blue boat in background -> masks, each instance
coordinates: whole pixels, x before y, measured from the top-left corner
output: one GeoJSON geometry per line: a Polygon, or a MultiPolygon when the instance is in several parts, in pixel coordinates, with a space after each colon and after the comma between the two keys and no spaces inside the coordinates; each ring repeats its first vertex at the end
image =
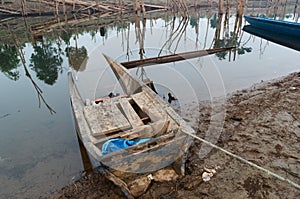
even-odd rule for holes
{"type": "Polygon", "coordinates": [[[291,22],[280,20],[275,20],[273,19],[260,17],[244,16],[245,20],[249,23],[254,27],[269,31],[271,31],[283,34],[297,36],[295,37],[300,37],[300,23],[295,22],[291,22]]]}

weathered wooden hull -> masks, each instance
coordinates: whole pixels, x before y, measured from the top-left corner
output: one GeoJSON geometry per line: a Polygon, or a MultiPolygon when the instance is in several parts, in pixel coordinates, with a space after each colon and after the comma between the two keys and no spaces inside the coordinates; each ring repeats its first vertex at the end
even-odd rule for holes
{"type": "Polygon", "coordinates": [[[151,65],[163,64],[168,63],[186,60],[189,59],[197,58],[222,52],[231,50],[235,48],[236,47],[226,47],[228,48],[223,48],[209,49],[194,51],[187,52],[175,54],[161,56],[157,57],[147,58],[141,60],[137,60],[126,62],[122,62],[121,65],[128,69],[143,66],[143,67],[151,65]]]}
{"type": "Polygon", "coordinates": [[[71,101],[74,115],[77,126],[77,131],[82,142],[89,154],[94,167],[102,166],[105,176],[117,185],[121,187],[124,193],[130,198],[138,196],[144,192],[150,184],[152,180],[162,180],[164,175],[169,175],[171,180],[177,176],[185,174],[185,163],[188,149],[192,142],[192,138],[183,132],[195,133],[193,129],[167,104],[155,93],[143,83],[131,76],[129,72],[124,67],[105,56],[121,85],[127,97],[107,100],[96,105],[85,105],[80,97],[73,80],[71,74],[69,74],[69,80],[71,101]],[[119,138],[131,140],[136,140],[145,138],[149,139],[148,141],[103,155],[101,150],[104,142],[115,138],[119,138]],[[147,120],[143,120],[142,117],[147,117],[147,120]]]}
{"type": "Polygon", "coordinates": [[[245,20],[253,26],[257,28],[263,29],[269,31],[277,32],[282,34],[291,35],[298,37],[300,37],[300,23],[284,21],[280,20],[276,20],[268,18],[256,17],[244,16],[245,20]]]}

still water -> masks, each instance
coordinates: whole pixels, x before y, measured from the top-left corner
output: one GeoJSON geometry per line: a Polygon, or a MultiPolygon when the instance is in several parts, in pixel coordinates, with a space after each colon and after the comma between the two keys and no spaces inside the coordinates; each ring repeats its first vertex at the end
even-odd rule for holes
{"type": "MultiPolygon", "coordinates": [[[[170,91],[187,103],[191,100],[204,100],[230,93],[236,90],[246,88],[256,83],[285,75],[300,70],[299,52],[294,50],[252,35],[241,30],[245,22],[243,18],[237,19],[234,14],[226,16],[204,11],[192,14],[188,17],[161,14],[149,16],[145,21],[126,20],[108,24],[106,20],[88,20],[89,24],[84,23],[72,24],[68,27],[59,27],[46,30],[37,37],[31,37],[32,31],[24,38],[24,29],[22,33],[15,31],[7,40],[1,39],[0,64],[0,89],[1,93],[0,124],[0,198],[35,198],[49,194],[80,177],[83,167],[72,115],[69,98],[67,76],[68,71],[72,71],[83,98],[95,98],[107,95],[112,91],[121,92],[102,55],[104,53],[120,62],[166,54],[220,47],[238,46],[237,50],[230,53],[226,52],[186,61],[156,66],[150,66],[133,70],[139,77],[152,79],[163,97],[166,90],[170,91]]],[[[290,21],[294,17],[291,13],[286,15],[290,21]]]]}

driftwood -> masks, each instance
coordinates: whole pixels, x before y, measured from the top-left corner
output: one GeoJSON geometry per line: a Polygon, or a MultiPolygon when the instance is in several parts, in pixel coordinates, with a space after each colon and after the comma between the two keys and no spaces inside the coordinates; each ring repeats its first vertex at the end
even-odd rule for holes
{"type": "Polygon", "coordinates": [[[52,23],[44,25],[37,27],[34,28],[33,33],[35,34],[39,34],[44,31],[55,28],[60,27],[62,27],[66,25],[76,24],[92,20],[98,19],[104,17],[112,16],[112,14],[110,13],[105,13],[105,14],[95,17],[97,16],[88,16],[80,19],[76,19],[72,18],[73,19],[69,19],[66,21],[59,21],[61,22],[54,21],[54,23],[52,23]]]}
{"type": "Polygon", "coordinates": [[[195,51],[188,52],[175,54],[163,56],[156,57],[139,60],[137,60],[126,62],[121,63],[124,67],[128,69],[133,68],[140,66],[147,66],[157,64],[161,64],[184,60],[189,59],[200,57],[213,54],[230,50],[234,49],[236,47],[231,47],[227,48],[224,48],[210,49],[195,51]]]}
{"type": "Polygon", "coordinates": [[[92,7],[97,10],[100,11],[107,11],[120,10],[120,8],[116,7],[114,7],[103,5],[100,4],[92,1],[85,1],[75,0],[77,1],[69,0],[55,0],[56,2],[63,3],[71,5],[73,5],[87,7],[92,7]]]}
{"type": "Polygon", "coordinates": [[[7,8],[3,9],[5,8],[0,8],[0,12],[11,14],[13,15],[20,14],[20,12],[8,10],[7,8]]]}

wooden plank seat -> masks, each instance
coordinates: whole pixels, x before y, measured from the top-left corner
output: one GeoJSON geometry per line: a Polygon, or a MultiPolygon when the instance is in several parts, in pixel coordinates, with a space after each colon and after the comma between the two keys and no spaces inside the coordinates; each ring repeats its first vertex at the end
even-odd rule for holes
{"type": "Polygon", "coordinates": [[[170,121],[168,120],[165,121],[161,120],[163,121],[159,121],[152,123],[150,123],[146,125],[136,127],[132,129],[126,131],[122,131],[115,134],[110,135],[99,139],[98,138],[96,142],[93,143],[95,144],[100,148],[102,145],[102,143],[108,140],[116,138],[121,138],[130,140],[135,139],[148,138],[155,137],[159,136],[163,134],[167,131],[170,121]]]}
{"type": "Polygon", "coordinates": [[[92,135],[95,136],[99,136],[108,134],[114,132],[131,128],[131,125],[116,105],[114,101],[105,101],[105,103],[101,103],[93,106],[85,106],[84,109],[84,114],[87,121],[91,130],[92,135]]]}

